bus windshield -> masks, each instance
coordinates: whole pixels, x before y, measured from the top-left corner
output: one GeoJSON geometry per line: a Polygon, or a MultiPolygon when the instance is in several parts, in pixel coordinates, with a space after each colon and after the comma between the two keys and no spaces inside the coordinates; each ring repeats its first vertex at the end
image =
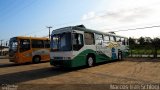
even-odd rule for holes
{"type": "Polygon", "coordinates": [[[51,37],[51,49],[54,51],[71,51],[72,49],[71,38],[71,34],[72,33],[68,32],[67,33],[55,34],[51,37]]]}
{"type": "Polygon", "coordinates": [[[18,50],[18,42],[16,38],[11,38],[9,42],[9,51],[12,51],[17,52],[18,50]]]}

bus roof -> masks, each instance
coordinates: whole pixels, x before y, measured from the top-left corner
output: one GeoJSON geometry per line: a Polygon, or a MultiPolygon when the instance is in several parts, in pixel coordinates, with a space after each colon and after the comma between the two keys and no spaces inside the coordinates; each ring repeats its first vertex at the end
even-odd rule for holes
{"type": "Polygon", "coordinates": [[[17,36],[12,38],[24,39],[31,39],[44,40],[49,40],[49,38],[39,37],[34,37],[22,36],[17,36]]]}
{"type": "Polygon", "coordinates": [[[57,29],[52,31],[52,34],[56,34],[54,33],[58,34],[56,33],[70,32],[73,30],[78,30],[82,31],[95,33],[100,34],[107,35],[120,37],[127,38],[127,37],[122,36],[118,35],[105,32],[103,32],[95,30],[85,28],[85,26],[83,25],[78,25],[76,26],[70,26],[57,29]]]}

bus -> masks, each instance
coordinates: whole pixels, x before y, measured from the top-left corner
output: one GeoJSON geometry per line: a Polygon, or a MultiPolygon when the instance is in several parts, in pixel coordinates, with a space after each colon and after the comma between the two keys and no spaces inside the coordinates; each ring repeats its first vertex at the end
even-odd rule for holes
{"type": "Polygon", "coordinates": [[[50,39],[46,38],[30,37],[17,36],[17,37],[10,38],[9,45],[9,60],[10,62],[14,62],[20,64],[29,62],[38,63],[42,61],[49,61],[50,59],[50,39]]]}
{"type": "Polygon", "coordinates": [[[121,60],[129,55],[128,49],[129,51],[129,45],[128,38],[126,37],[115,35],[117,34],[106,33],[98,31],[85,28],[85,26],[83,25],[78,25],[76,26],[71,26],[57,29],[52,31],[51,38],[51,45],[50,60],[50,64],[55,66],[70,67],[77,67],[86,65],[90,67],[96,64],[97,63],[104,62],[112,60],[121,60]]]}

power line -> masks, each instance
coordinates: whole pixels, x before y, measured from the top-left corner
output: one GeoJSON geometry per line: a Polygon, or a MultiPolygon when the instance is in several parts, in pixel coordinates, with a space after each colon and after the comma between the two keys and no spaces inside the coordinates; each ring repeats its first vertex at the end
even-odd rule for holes
{"type": "Polygon", "coordinates": [[[140,29],[144,29],[155,28],[160,27],[160,25],[157,25],[153,26],[149,26],[136,28],[128,29],[121,30],[113,31],[114,32],[126,31],[130,31],[140,29]]]}
{"type": "MultiPolygon", "coordinates": [[[[10,5],[5,8],[0,14],[0,15],[4,15],[6,16],[1,16],[1,18],[5,18],[9,17],[10,15],[8,14],[13,13],[13,11],[15,11],[17,7],[17,6],[21,5],[21,3],[25,2],[23,0],[19,2],[20,1],[15,2],[17,1],[13,0],[14,2],[10,5]]],[[[2,19],[2,20],[3,20],[4,19],[2,19]]]]}
{"type": "Polygon", "coordinates": [[[43,28],[43,29],[35,31],[30,33],[24,34],[24,36],[30,35],[38,32],[42,32],[42,31],[47,29],[45,28],[43,28]]]}
{"type": "MultiPolygon", "coordinates": [[[[25,9],[26,8],[30,6],[38,0],[34,0],[30,2],[21,8],[16,10],[19,10],[14,12],[13,11],[12,15],[11,14],[6,16],[4,16],[4,18],[0,20],[6,20],[6,18],[10,17],[10,16],[17,15],[17,13],[19,13],[25,9]],[[14,15],[14,13],[15,13],[15,14],[14,15]]],[[[7,15],[6,14],[7,12],[9,13],[14,10],[8,10],[8,11],[7,10],[5,14],[2,15],[7,15]]],[[[21,5],[22,2],[26,2],[23,0],[19,3],[17,3],[21,5]]],[[[19,5],[15,5],[15,6],[11,8],[15,8],[16,6],[20,6],[19,5]]]]}
{"type": "MultiPolygon", "coordinates": [[[[140,27],[136,28],[126,29],[114,31],[111,32],[115,32],[127,31],[131,31],[140,29],[144,29],[155,28],[159,28],[160,26],[160,25],[156,25],[152,26],[140,27]]],[[[38,31],[31,33],[30,34],[36,33],[40,31],[38,29],[38,31]]],[[[46,35],[42,37],[47,37],[51,34],[47,35],[46,35]]],[[[46,27],[50,29],[51,27],[52,26],[48,27],[46,27]]],[[[46,30],[47,29],[45,28],[41,30],[45,30],[44,29],[46,30]]],[[[6,39],[6,41],[10,41],[8,40],[6,39]]],[[[105,30],[107,29],[102,29],[105,30]]],[[[108,31],[110,32],[112,31],[108,31]]],[[[25,33],[25,35],[26,35],[26,34],[25,33]]]]}
{"type": "MultiPolygon", "coordinates": [[[[160,27],[160,25],[156,25],[152,26],[140,27],[136,28],[126,29],[114,31],[111,32],[115,32],[127,31],[131,31],[135,30],[142,29],[155,28],[160,27]]],[[[37,31],[35,32],[33,32],[35,33],[39,32],[37,31]]],[[[105,29],[103,29],[103,30],[107,30],[105,29]]],[[[112,31],[108,31],[110,32],[112,31]]],[[[48,36],[48,35],[47,34],[47,36],[48,36]]],[[[102,30],[102,29],[101,29],[101,30],[102,30]]],[[[33,33],[32,33],[32,34],[33,34],[33,33]]]]}
{"type": "MultiPolygon", "coordinates": [[[[83,22],[83,23],[87,21],[94,19],[95,17],[84,20],[80,20],[80,21],[70,21],[70,22],[62,23],[62,24],[55,24],[55,25],[51,25],[55,27],[57,27],[57,26],[63,26],[67,24],[71,24],[71,23],[80,23],[80,22],[83,22]]],[[[107,10],[100,11],[98,13],[107,12],[107,10]]],[[[106,16],[107,14],[98,17],[103,17],[106,16]]],[[[31,33],[31,34],[36,33],[36,32],[31,33]]],[[[135,8],[133,8],[134,10],[135,8]]],[[[130,10],[132,10],[131,8],[130,10]]],[[[120,11],[119,11],[120,12],[120,11]]],[[[96,12],[97,13],[97,12],[96,12]]],[[[38,31],[37,31],[38,32],[38,31]]]]}
{"type": "MultiPolygon", "coordinates": [[[[53,26],[58,26],[58,25],[65,25],[65,24],[75,23],[75,21],[68,22],[63,24],[58,24],[53,26]]],[[[85,22],[85,21],[88,21],[88,19],[87,20],[76,21],[76,24],[77,22],[85,22]]],[[[107,10],[99,11],[98,13],[101,13],[101,12],[106,12],[107,10]]],[[[29,5],[32,4],[33,2],[30,3],[30,4],[25,7],[23,9],[30,5],[29,5]]],[[[31,33],[32,35],[33,33],[37,33],[39,31],[31,33]]],[[[93,19],[93,18],[90,18],[93,19]]],[[[35,1],[35,0],[34,0],[35,1]]],[[[156,3],[157,4],[157,3],[156,3]]],[[[97,12],[96,12],[97,13],[97,12]]],[[[103,16],[102,16],[103,17],[103,16]]]]}

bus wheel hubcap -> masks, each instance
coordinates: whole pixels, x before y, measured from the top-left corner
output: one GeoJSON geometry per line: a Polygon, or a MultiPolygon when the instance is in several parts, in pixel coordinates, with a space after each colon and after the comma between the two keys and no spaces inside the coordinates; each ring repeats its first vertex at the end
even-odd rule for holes
{"type": "Polygon", "coordinates": [[[121,54],[120,52],[119,54],[119,59],[121,60],[122,59],[121,54]]]}
{"type": "Polygon", "coordinates": [[[93,66],[93,59],[90,57],[88,60],[88,64],[89,66],[93,66]]]}
{"type": "Polygon", "coordinates": [[[39,62],[40,60],[37,56],[35,59],[35,62],[39,62]]]}

